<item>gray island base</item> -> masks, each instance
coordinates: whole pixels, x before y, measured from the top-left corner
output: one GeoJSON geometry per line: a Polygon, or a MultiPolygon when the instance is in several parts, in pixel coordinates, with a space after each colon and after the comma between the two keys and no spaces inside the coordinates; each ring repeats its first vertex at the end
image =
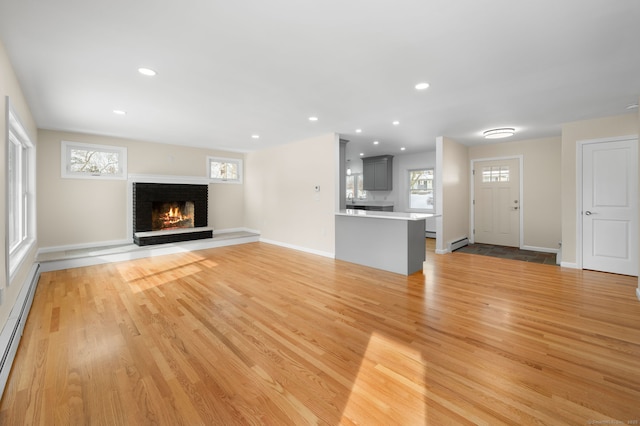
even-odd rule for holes
{"type": "Polygon", "coordinates": [[[425,218],[433,216],[429,214],[352,210],[346,209],[336,213],[335,240],[336,246],[335,255],[336,259],[406,275],[422,270],[425,259],[425,218]]]}

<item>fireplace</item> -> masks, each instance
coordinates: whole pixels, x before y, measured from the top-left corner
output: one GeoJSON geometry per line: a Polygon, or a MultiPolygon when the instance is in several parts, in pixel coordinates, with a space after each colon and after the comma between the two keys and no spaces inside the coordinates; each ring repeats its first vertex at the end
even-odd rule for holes
{"type": "Polygon", "coordinates": [[[207,227],[208,215],[208,185],[190,184],[146,183],[134,182],[132,188],[133,237],[136,244],[140,246],[192,240],[207,238],[212,238],[213,231],[207,227]]]}
{"type": "Polygon", "coordinates": [[[194,214],[195,206],[193,201],[176,201],[172,202],[160,201],[154,201],[152,204],[152,231],[189,228],[194,228],[194,214]]]}

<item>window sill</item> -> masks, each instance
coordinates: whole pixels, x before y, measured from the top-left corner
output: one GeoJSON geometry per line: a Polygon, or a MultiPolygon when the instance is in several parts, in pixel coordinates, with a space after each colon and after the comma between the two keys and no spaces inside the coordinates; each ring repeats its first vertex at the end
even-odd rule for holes
{"type": "Polygon", "coordinates": [[[26,240],[10,254],[9,259],[9,275],[7,285],[9,285],[13,280],[17,271],[18,271],[24,262],[28,255],[35,245],[35,238],[26,240]]]}

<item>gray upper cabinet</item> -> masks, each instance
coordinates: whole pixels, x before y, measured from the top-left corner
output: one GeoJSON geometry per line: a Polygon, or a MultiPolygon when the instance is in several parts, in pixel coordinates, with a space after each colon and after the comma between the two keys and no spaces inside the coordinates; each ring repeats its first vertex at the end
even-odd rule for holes
{"type": "Polygon", "coordinates": [[[363,189],[369,191],[388,191],[392,190],[392,155],[384,155],[379,156],[363,158],[363,189]]]}

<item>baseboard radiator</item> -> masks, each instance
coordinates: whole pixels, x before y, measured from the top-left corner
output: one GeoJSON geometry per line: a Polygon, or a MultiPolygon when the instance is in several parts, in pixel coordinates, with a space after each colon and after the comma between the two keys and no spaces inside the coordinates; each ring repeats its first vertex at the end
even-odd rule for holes
{"type": "Polygon", "coordinates": [[[39,278],[40,274],[39,264],[34,264],[31,269],[26,281],[21,290],[11,312],[8,320],[0,334],[0,399],[2,396],[18,347],[26,322],[31,306],[39,278]]]}
{"type": "Polygon", "coordinates": [[[469,241],[467,237],[451,242],[449,246],[449,251],[452,252],[463,247],[469,245],[469,241]]]}

